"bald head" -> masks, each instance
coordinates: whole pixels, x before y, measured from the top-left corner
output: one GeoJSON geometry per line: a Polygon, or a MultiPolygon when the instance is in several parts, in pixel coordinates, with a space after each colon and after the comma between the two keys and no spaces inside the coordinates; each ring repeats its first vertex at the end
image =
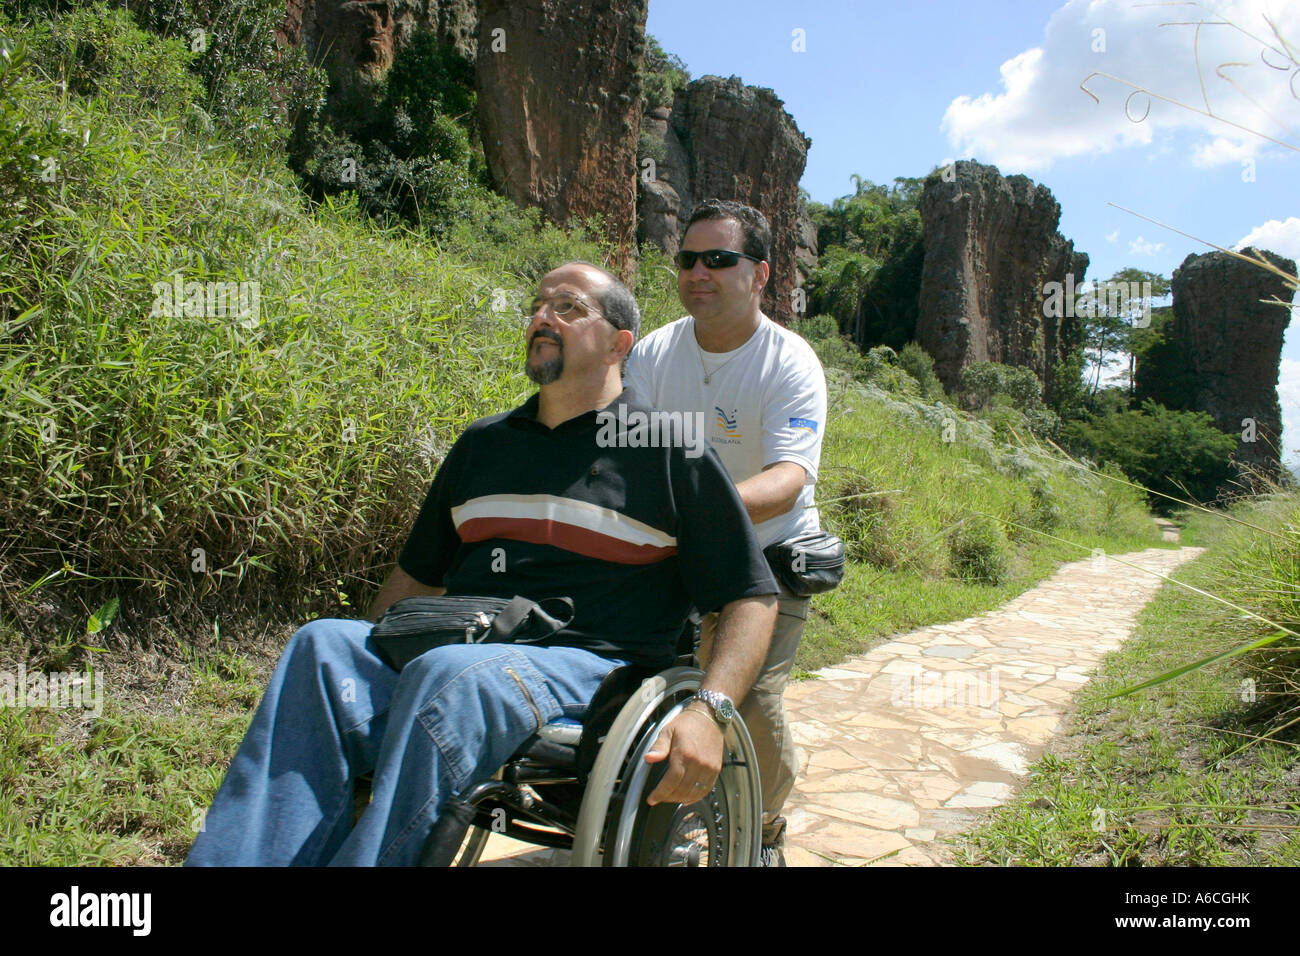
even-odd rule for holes
{"type": "Polygon", "coordinates": [[[563,264],[542,278],[541,285],[546,285],[548,281],[563,280],[578,281],[591,296],[607,319],[615,328],[632,332],[634,340],[639,336],[640,315],[636,301],[629,289],[611,272],[586,261],[576,261],[563,264]]]}

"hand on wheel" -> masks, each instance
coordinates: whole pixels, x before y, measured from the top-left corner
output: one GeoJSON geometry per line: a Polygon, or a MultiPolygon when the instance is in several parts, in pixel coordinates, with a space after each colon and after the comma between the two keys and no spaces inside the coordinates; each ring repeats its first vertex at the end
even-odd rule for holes
{"type": "Polygon", "coordinates": [[[724,746],[722,731],[711,716],[698,709],[686,708],[665,727],[645,757],[647,764],[668,760],[668,768],[657,787],[648,798],[648,804],[667,803],[692,804],[703,798],[712,788],[722,767],[724,746]]]}

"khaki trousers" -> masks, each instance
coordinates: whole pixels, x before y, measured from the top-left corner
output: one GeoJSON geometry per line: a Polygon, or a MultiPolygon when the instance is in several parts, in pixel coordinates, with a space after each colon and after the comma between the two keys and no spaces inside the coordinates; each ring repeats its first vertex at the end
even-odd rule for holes
{"type": "MultiPolygon", "coordinates": [[[[782,586],[778,600],[778,617],[767,657],[752,689],[738,709],[753,740],[757,754],[763,798],[764,845],[781,842],[784,825],[780,812],[795,782],[797,766],[792,739],[786,723],[783,695],[805,625],[809,603],[809,598],[799,598],[782,586]]],[[[699,655],[702,666],[706,667],[711,656],[718,617],[718,613],[710,613],[702,619],[699,655]]]]}

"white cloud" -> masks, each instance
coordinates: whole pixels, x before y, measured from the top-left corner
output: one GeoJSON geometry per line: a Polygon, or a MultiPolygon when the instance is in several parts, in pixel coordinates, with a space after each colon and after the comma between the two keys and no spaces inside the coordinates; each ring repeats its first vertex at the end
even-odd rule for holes
{"type": "Polygon", "coordinates": [[[1300,217],[1293,217],[1283,220],[1270,220],[1255,228],[1232,247],[1236,250],[1251,246],[1271,251],[1300,262],[1300,217]]]}
{"type": "Polygon", "coordinates": [[[1112,232],[1106,235],[1105,240],[1110,243],[1114,243],[1118,241],[1119,235],[1119,230],[1117,229],[1112,232]]]}
{"type": "Polygon", "coordinates": [[[1154,255],[1164,248],[1164,243],[1147,241],[1140,235],[1135,239],[1130,241],[1129,246],[1130,253],[1137,255],[1149,256],[1154,255]]]}
{"type": "MultiPolygon", "coordinates": [[[[1287,85],[1289,74],[1262,63],[1260,43],[1224,23],[1203,24],[1196,46],[1194,25],[1176,25],[1173,21],[1228,20],[1265,41],[1273,37],[1264,17],[1272,17],[1282,35],[1294,41],[1300,33],[1300,5],[1291,0],[1208,0],[1198,7],[1114,0],[1069,0],[1050,17],[1042,44],[1018,54],[1001,65],[1001,91],[954,98],[945,113],[940,126],[959,155],[972,156],[1019,172],[1045,168],[1059,158],[1148,144],[1175,131],[1190,131],[1197,140],[1190,147],[1192,162],[1213,166],[1250,157],[1261,147],[1260,139],[1213,119],[1138,92],[1131,83],[1203,111],[1208,106],[1216,115],[1283,140],[1289,136],[1268,113],[1295,128],[1297,111],[1287,85]],[[1222,64],[1243,63],[1222,69],[1246,95],[1216,73],[1222,64]],[[1109,73],[1086,80],[1098,104],[1079,85],[1094,72],[1109,73]],[[1195,64],[1199,52],[1200,77],[1195,64]]],[[[1276,64],[1285,58],[1268,54],[1276,64]]]]}
{"type": "Polygon", "coordinates": [[[1203,142],[1195,146],[1191,160],[1193,165],[1206,168],[1233,163],[1240,164],[1243,160],[1252,159],[1258,154],[1262,141],[1258,140],[1244,142],[1232,140],[1221,136],[1216,138],[1211,142],[1203,142]]]}
{"type": "Polygon", "coordinates": [[[1294,466],[1300,461],[1300,362],[1283,357],[1280,364],[1277,392],[1282,415],[1282,460],[1294,466]]]}

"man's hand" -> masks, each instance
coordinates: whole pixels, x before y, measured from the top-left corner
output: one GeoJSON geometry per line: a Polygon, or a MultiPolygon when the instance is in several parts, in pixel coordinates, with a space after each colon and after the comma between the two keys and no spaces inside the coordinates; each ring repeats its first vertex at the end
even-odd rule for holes
{"type": "Polygon", "coordinates": [[[395,566],[371,606],[368,618],[372,623],[377,622],[390,605],[404,598],[415,596],[438,596],[446,593],[445,588],[427,586],[416,580],[402,570],[400,566],[395,566]]]}
{"type": "Polygon", "coordinates": [[[656,763],[668,758],[668,769],[658,785],[648,798],[648,804],[667,803],[692,804],[703,798],[712,788],[722,767],[724,751],[722,730],[712,716],[697,703],[687,707],[663,729],[655,743],[645,756],[646,763],[656,763]]]}

